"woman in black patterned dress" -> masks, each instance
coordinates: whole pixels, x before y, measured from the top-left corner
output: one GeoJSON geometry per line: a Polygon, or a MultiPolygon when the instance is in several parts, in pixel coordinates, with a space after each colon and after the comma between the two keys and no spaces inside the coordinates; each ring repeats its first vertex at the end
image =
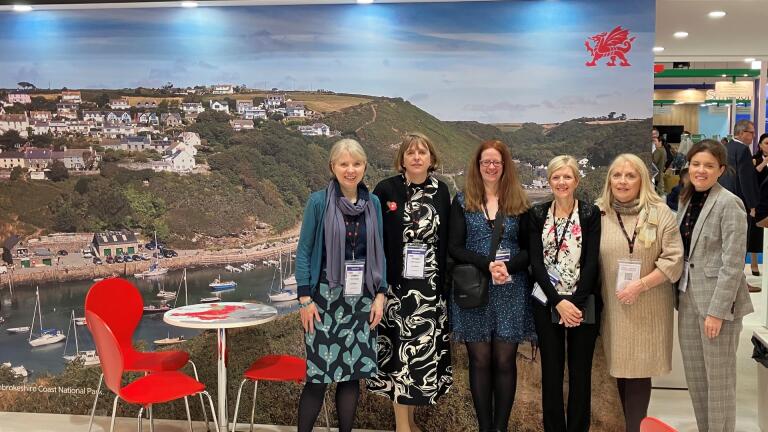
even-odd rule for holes
{"type": "Polygon", "coordinates": [[[437,165],[437,156],[431,142],[423,134],[413,133],[407,135],[400,144],[394,167],[402,173],[379,183],[373,192],[383,204],[384,246],[387,265],[387,279],[390,283],[383,316],[378,329],[378,373],[366,381],[369,391],[389,397],[393,402],[397,432],[420,432],[413,418],[415,405],[434,405],[439,398],[449,390],[452,380],[446,299],[442,288],[447,251],[448,220],[450,212],[450,194],[446,185],[431,175],[437,165]]]}

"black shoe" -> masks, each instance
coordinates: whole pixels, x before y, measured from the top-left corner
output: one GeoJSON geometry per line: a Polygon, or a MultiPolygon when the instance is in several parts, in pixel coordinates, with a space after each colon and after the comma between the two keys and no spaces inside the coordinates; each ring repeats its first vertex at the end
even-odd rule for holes
{"type": "Polygon", "coordinates": [[[759,276],[761,275],[759,270],[755,271],[756,270],[752,270],[751,272],[753,276],[759,276]]]}
{"type": "Polygon", "coordinates": [[[751,293],[758,293],[762,291],[761,287],[757,286],[749,285],[748,283],[748,291],[751,293]]]}

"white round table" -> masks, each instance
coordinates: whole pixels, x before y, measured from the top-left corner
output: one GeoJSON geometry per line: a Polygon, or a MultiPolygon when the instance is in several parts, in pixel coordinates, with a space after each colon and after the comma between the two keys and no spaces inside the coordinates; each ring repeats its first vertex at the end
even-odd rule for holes
{"type": "Polygon", "coordinates": [[[163,318],[165,322],[173,326],[202,329],[216,329],[218,338],[217,349],[217,357],[218,369],[217,373],[218,389],[217,395],[218,403],[218,431],[223,432],[228,431],[227,406],[227,366],[226,329],[252,326],[262,324],[274,320],[277,316],[277,310],[273,307],[267,305],[241,302],[220,302],[214,303],[194,304],[173,309],[165,313],[163,318]]]}

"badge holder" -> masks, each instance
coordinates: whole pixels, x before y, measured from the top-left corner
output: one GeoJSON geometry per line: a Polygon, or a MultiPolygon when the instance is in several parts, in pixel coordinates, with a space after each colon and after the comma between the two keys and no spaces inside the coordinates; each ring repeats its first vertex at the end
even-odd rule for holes
{"type": "Polygon", "coordinates": [[[427,249],[427,245],[423,243],[407,243],[404,247],[404,254],[405,258],[404,263],[403,277],[406,279],[425,279],[425,264],[427,249]]]}
{"type": "Polygon", "coordinates": [[[363,292],[365,267],[365,261],[361,260],[347,260],[345,263],[345,273],[344,296],[362,296],[363,292]]]}
{"type": "Polygon", "coordinates": [[[618,266],[616,286],[616,292],[623,290],[626,285],[631,282],[640,279],[641,275],[641,261],[632,259],[623,259],[618,261],[618,266]]]}
{"type": "MultiPolygon", "coordinates": [[[[495,260],[498,261],[507,262],[511,260],[511,250],[507,248],[499,248],[496,253],[495,260]]],[[[507,279],[503,283],[508,283],[512,281],[512,279],[511,275],[508,275],[507,279]]]]}

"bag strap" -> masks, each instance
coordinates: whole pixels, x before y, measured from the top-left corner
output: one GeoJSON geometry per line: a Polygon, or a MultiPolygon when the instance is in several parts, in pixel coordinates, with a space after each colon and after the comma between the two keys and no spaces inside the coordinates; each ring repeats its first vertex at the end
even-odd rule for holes
{"type": "Polygon", "coordinates": [[[501,211],[497,211],[496,217],[494,225],[494,229],[492,233],[491,242],[491,246],[488,258],[489,260],[494,261],[496,256],[496,252],[500,243],[502,234],[504,227],[505,216],[501,211]]]}

